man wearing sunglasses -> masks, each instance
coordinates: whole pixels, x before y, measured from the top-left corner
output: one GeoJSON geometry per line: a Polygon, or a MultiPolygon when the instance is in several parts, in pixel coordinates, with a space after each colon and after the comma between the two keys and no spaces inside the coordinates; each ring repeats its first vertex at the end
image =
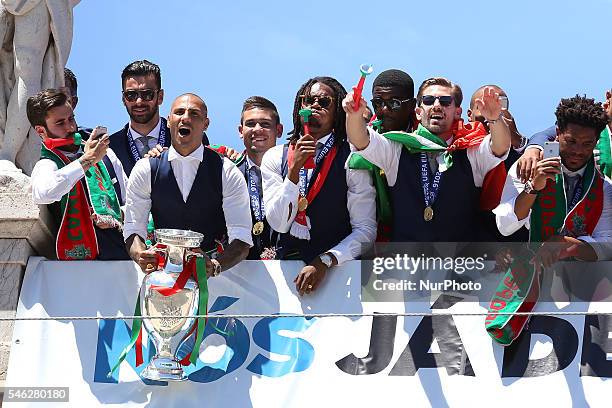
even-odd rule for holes
{"type": "Polygon", "coordinates": [[[400,70],[394,69],[390,69],[379,74],[375,79],[372,86],[372,99],[371,101],[376,118],[382,120],[382,131],[412,131],[415,126],[415,113],[414,113],[416,102],[414,98],[414,83],[410,75],[400,70]]]}
{"type": "MultiPolygon", "coordinates": [[[[294,279],[296,289],[301,295],[316,291],[322,283],[329,268],[360,256],[364,245],[374,241],[376,233],[375,210],[375,193],[370,176],[365,170],[345,169],[345,163],[351,151],[346,139],[345,115],[341,112],[340,103],[346,94],[344,87],[332,77],[315,77],[303,84],[296,94],[293,112],[293,129],[289,143],[274,147],[267,151],[262,161],[263,193],[267,220],[272,228],[281,233],[278,245],[277,258],[301,260],[307,264],[294,279]],[[308,121],[308,134],[304,129],[304,122],[299,112],[303,109],[310,109],[312,113],[308,121]],[[312,167],[306,163],[313,159],[312,167]]],[[[363,115],[365,108],[359,112],[361,125],[365,126],[363,115]]]]}
{"type": "MultiPolygon", "coordinates": [[[[409,74],[397,69],[392,69],[381,72],[375,79],[372,86],[373,99],[371,101],[377,120],[381,124],[375,127],[379,132],[398,131],[412,131],[416,121],[415,114],[414,83],[409,74]]],[[[392,211],[389,196],[389,187],[384,173],[376,166],[357,155],[352,155],[348,168],[368,170],[373,180],[376,191],[377,235],[377,241],[384,242],[390,240],[391,228],[391,215],[392,211]]]]}
{"type": "Polygon", "coordinates": [[[122,163],[125,172],[129,176],[136,162],[157,145],[164,147],[169,147],[171,142],[170,134],[166,120],[159,115],[159,106],[163,103],[164,92],[161,86],[161,75],[159,66],[146,60],[132,62],[124,69],[121,76],[122,82],[122,100],[130,119],[124,128],[110,136],[110,146],[122,163]]]}
{"type": "Polygon", "coordinates": [[[480,202],[480,191],[486,174],[506,158],[510,145],[510,133],[508,127],[501,119],[501,100],[493,88],[486,88],[482,98],[475,102],[489,124],[490,136],[480,125],[473,129],[463,126],[461,119],[462,92],[459,86],[444,78],[426,79],[419,88],[415,113],[421,125],[412,134],[397,132],[398,138],[388,138],[366,127],[360,118],[365,105],[363,98],[356,113],[352,107],[352,93],[346,97],[342,105],[347,114],[347,133],[350,141],[364,158],[378,166],[385,172],[390,188],[390,197],[393,209],[392,234],[391,240],[397,242],[431,242],[442,241],[457,242],[476,241],[481,235],[478,226],[478,210],[480,202]]]}

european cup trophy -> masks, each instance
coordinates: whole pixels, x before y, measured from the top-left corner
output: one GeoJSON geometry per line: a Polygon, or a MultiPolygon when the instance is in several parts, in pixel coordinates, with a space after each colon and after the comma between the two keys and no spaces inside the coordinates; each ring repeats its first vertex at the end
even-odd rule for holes
{"type": "Polygon", "coordinates": [[[151,319],[144,318],[143,323],[156,348],[156,354],[140,375],[144,378],[163,381],[181,381],[186,379],[182,366],[176,356],[177,351],[192,331],[196,318],[183,316],[195,316],[198,309],[199,294],[197,282],[189,277],[183,285],[185,274],[181,276],[184,266],[188,264],[192,257],[202,257],[202,254],[194,252],[193,248],[199,248],[204,236],[199,233],[191,231],[174,229],[155,229],[156,244],[154,248],[158,256],[159,264],[158,270],[149,274],[144,278],[141,288],[141,308],[143,317],[154,316],[169,316],[151,319]]]}

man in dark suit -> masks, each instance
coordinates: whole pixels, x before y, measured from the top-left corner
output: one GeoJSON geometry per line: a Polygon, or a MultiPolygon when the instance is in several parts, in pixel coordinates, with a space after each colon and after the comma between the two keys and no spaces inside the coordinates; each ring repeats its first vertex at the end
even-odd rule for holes
{"type": "Polygon", "coordinates": [[[161,76],[159,66],[146,60],[132,62],[122,71],[122,99],[130,119],[124,128],[110,136],[110,146],[122,163],[125,173],[129,176],[136,162],[146,154],[149,150],[157,145],[166,147],[170,146],[171,139],[166,120],[159,115],[159,106],[163,103],[164,92],[161,86],[161,76]]]}

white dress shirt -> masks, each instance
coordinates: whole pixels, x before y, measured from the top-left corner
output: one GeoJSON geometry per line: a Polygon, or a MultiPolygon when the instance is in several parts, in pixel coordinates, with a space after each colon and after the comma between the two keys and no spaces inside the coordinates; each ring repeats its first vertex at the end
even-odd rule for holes
{"type": "MultiPolygon", "coordinates": [[[[370,140],[368,146],[364,149],[357,152],[366,159],[382,169],[385,173],[387,181],[389,186],[394,186],[397,180],[399,162],[403,147],[401,143],[387,139],[370,127],[367,128],[370,140]]],[[[471,166],[475,185],[477,187],[481,187],[486,174],[492,169],[507,158],[508,151],[503,157],[498,157],[492,152],[490,135],[487,135],[480,145],[471,147],[467,149],[467,156],[471,166]]],[[[437,155],[439,163],[442,158],[442,152],[437,155]]],[[[354,152],[355,147],[351,145],[354,152]]]]}
{"type": "Polygon", "coordinates": [[[140,155],[142,157],[157,145],[158,140],[161,127],[161,117],[160,117],[156,126],[147,135],[143,135],[133,129],[131,120],[129,126],[130,131],[133,139],[140,155]]]}
{"type": "MultiPolygon", "coordinates": [[[[347,203],[352,232],[334,247],[327,251],[335,256],[339,265],[362,254],[363,244],[372,244],[376,237],[376,213],[375,202],[376,194],[370,174],[364,170],[350,170],[346,170],[347,192],[347,203]]],[[[297,212],[299,193],[299,184],[294,184],[287,176],[283,179],[281,170],[284,145],[278,145],[268,150],[263,157],[261,168],[262,173],[264,201],[268,223],[275,230],[282,233],[288,232],[297,212]]],[[[318,143],[325,143],[329,136],[318,139],[318,143]]],[[[308,178],[312,175],[313,170],[308,170],[308,178]]],[[[328,205],[337,205],[335,202],[328,205]]]]}
{"type": "MultiPolygon", "coordinates": [[[[236,239],[253,246],[251,234],[252,224],[249,203],[249,199],[246,182],[242,174],[234,164],[224,157],[222,176],[222,206],[225,217],[229,243],[236,239]]],[[[124,240],[128,238],[133,234],[138,234],[144,241],[146,237],[148,218],[151,207],[151,171],[149,159],[140,159],[135,165],[130,175],[127,186],[124,232],[124,240]]],[[[203,159],[204,148],[201,144],[194,152],[187,156],[182,156],[171,146],[168,152],[168,158],[175,176],[177,184],[185,202],[186,202],[195,179],[198,168],[203,159]]]]}
{"type": "MultiPolygon", "coordinates": [[[[496,223],[499,230],[503,235],[508,236],[515,232],[523,226],[530,228],[530,223],[531,209],[524,219],[518,220],[514,209],[517,196],[524,191],[524,185],[516,175],[517,162],[510,169],[507,176],[502,195],[501,202],[493,211],[496,216],[496,223]]],[[[612,259],[612,183],[609,178],[604,178],[604,189],[603,208],[601,216],[591,236],[581,236],[576,238],[590,244],[596,253],[599,260],[608,260],[612,259]]],[[[585,167],[579,170],[573,172],[562,166],[563,174],[570,177],[584,174],[585,167]]]]}
{"type": "MultiPolygon", "coordinates": [[[[54,202],[60,201],[85,174],[80,162],[76,159],[80,154],[67,154],[67,157],[73,161],[59,170],[54,161],[47,159],[41,159],[35,165],[31,175],[32,189],[32,196],[34,204],[50,204],[54,202]]],[[[117,178],[112,180],[113,184],[118,181],[125,201],[127,178],[125,174],[121,163],[113,151],[109,148],[106,155],[110,160],[117,178]]],[[[120,205],[126,204],[123,201],[120,205]]]]}

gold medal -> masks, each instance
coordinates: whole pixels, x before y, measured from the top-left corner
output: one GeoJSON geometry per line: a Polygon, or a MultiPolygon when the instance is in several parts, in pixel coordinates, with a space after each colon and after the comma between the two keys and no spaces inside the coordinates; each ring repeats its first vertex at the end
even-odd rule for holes
{"type": "Polygon", "coordinates": [[[424,210],[424,212],[423,216],[425,221],[431,221],[433,218],[434,212],[431,206],[427,206],[424,210]]]}
{"type": "Polygon", "coordinates": [[[300,197],[299,201],[298,199],[298,211],[300,211],[301,212],[306,210],[308,206],[309,203],[307,198],[303,197],[300,197]]]}
{"type": "Polygon", "coordinates": [[[263,232],[264,228],[264,223],[261,221],[257,221],[253,226],[252,231],[253,235],[259,235],[263,232]]]}

